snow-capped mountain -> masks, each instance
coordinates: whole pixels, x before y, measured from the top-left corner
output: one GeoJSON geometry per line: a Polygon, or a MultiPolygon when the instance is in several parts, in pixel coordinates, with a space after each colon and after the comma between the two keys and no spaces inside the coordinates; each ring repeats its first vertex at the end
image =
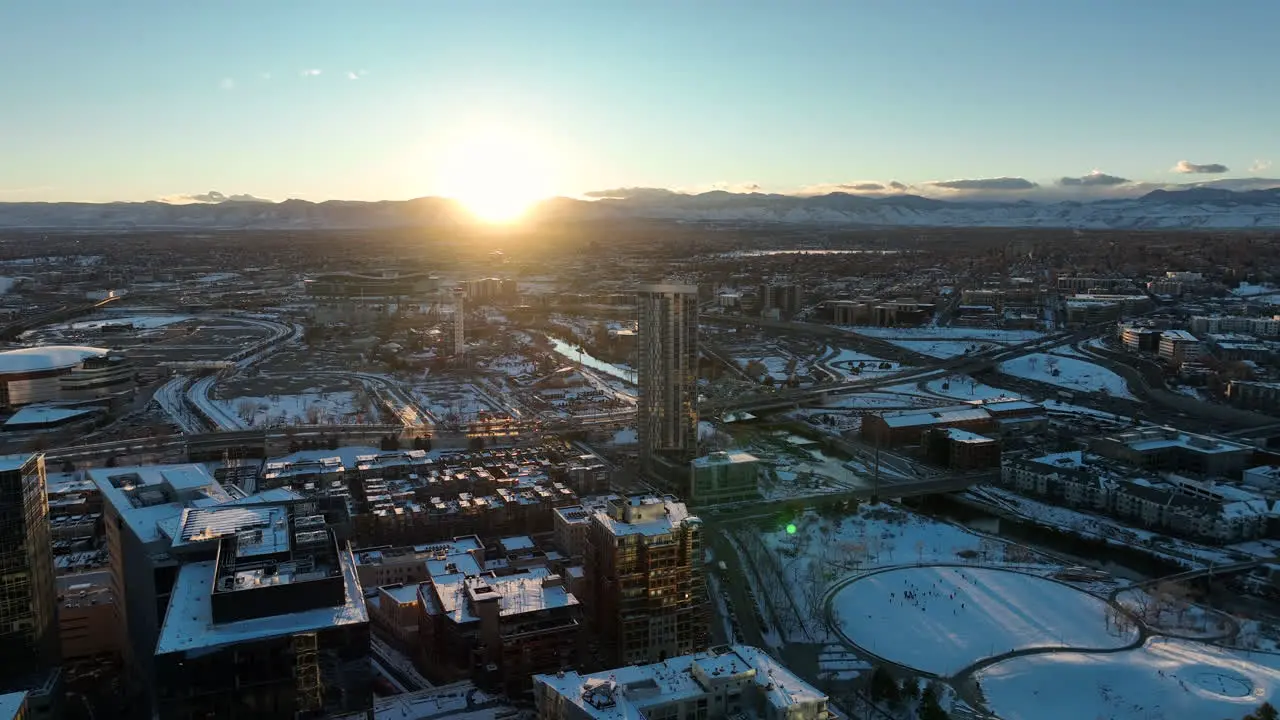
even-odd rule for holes
{"type": "MultiPolygon", "coordinates": [[[[535,219],[566,219],[645,218],[688,221],[880,226],[955,227],[1044,227],[1102,229],[1280,228],[1280,189],[1236,191],[1205,186],[1181,190],[1155,190],[1138,198],[1055,202],[952,202],[911,195],[872,197],[841,193],[807,196],[716,191],[693,195],[666,192],[642,193],[627,198],[587,201],[559,198],[543,202],[532,212],[535,219]]],[[[136,229],[376,229],[464,223],[470,216],[454,201],[438,198],[377,202],[288,200],[277,204],[253,199],[190,204],[146,203],[0,203],[0,228],[111,230],[136,229]]]]}

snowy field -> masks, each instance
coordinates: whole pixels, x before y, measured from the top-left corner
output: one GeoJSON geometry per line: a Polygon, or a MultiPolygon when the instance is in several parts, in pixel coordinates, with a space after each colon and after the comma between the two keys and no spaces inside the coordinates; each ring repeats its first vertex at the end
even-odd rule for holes
{"type": "Polygon", "coordinates": [[[877,327],[846,327],[845,329],[858,334],[892,341],[925,339],[948,340],[987,341],[1004,344],[1013,344],[1035,340],[1044,337],[1043,333],[1031,330],[1012,330],[981,328],[949,327],[923,327],[901,328],[877,327]]]}
{"type": "Polygon", "coordinates": [[[100,316],[93,319],[51,326],[46,329],[63,330],[97,330],[104,326],[130,324],[137,330],[158,328],[190,320],[192,316],[182,315],[115,315],[111,316],[100,316]]]}
{"type": "Polygon", "coordinates": [[[825,364],[842,373],[846,378],[878,376],[902,371],[906,367],[897,362],[889,361],[856,351],[843,348],[836,349],[828,348],[828,352],[839,352],[825,364]]]}
{"type": "Polygon", "coordinates": [[[426,409],[436,417],[447,420],[473,420],[480,412],[500,412],[499,408],[490,402],[487,395],[474,386],[445,379],[433,379],[414,386],[413,391],[414,398],[426,409]]]}
{"type": "Polygon", "coordinates": [[[996,343],[966,340],[901,340],[894,338],[885,338],[891,343],[908,350],[931,357],[941,359],[948,359],[967,354],[976,354],[999,347],[996,343]]]}
{"type": "MultiPolygon", "coordinates": [[[[783,527],[740,531],[738,538],[757,563],[777,567],[776,571],[761,570],[763,575],[776,579],[776,593],[788,595],[799,616],[825,620],[824,597],[828,590],[845,578],[895,564],[922,562],[997,564],[1039,569],[1051,568],[1037,552],[978,535],[958,525],[931,519],[888,504],[860,505],[854,514],[832,519],[810,510],[794,519],[795,533],[787,533],[783,527]]],[[[783,628],[791,641],[838,641],[837,635],[827,635],[824,622],[809,622],[807,628],[791,627],[783,628]]]]}
{"type": "Polygon", "coordinates": [[[1241,718],[1280,693],[1280,673],[1274,668],[1280,657],[1259,654],[1247,655],[1196,642],[1155,638],[1141,648],[1113,654],[1062,653],[1022,657],[1001,662],[982,671],[976,676],[989,707],[1003,720],[1091,720],[1098,717],[1113,720],[1212,720],[1241,718]]]}
{"type": "Polygon", "coordinates": [[[1077,391],[1088,392],[1103,392],[1114,397],[1133,399],[1123,378],[1111,371],[1092,363],[1073,358],[1056,356],[1040,353],[1035,353],[1001,363],[1000,372],[1022,378],[1050,384],[1077,391]]]}
{"type": "Polygon", "coordinates": [[[1010,399],[1021,399],[1021,395],[1012,391],[983,384],[967,376],[950,376],[929,381],[926,385],[928,391],[935,394],[966,401],[1010,399]]]}
{"type": "Polygon", "coordinates": [[[1069,586],[1037,576],[1008,571],[973,567],[912,567],[888,570],[856,580],[836,593],[832,604],[841,632],[850,642],[888,660],[933,675],[950,676],[980,660],[1007,652],[1031,648],[1062,647],[1081,649],[1110,649],[1122,647],[1136,639],[1137,633],[1130,622],[1119,628],[1109,623],[1106,601],[1069,586]]]}
{"type": "Polygon", "coordinates": [[[334,392],[317,392],[292,395],[279,395],[267,397],[243,396],[226,399],[215,400],[227,413],[245,420],[249,428],[296,425],[325,425],[363,423],[376,423],[378,415],[367,400],[357,403],[356,393],[346,391],[334,392]]]}

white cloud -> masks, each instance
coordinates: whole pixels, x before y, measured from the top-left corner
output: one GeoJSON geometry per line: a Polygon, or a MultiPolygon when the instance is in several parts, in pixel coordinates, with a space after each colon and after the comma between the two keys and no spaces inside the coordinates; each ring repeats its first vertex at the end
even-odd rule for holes
{"type": "Polygon", "coordinates": [[[226,202],[248,202],[269,203],[273,201],[248,194],[240,194],[226,195],[217,191],[210,191],[206,193],[194,194],[182,194],[166,196],[159,199],[163,202],[173,204],[218,204],[226,202]]]}
{"type": "Polygon", "coordinates": [[[313,69],[305,69],[300,72],[300,75],[304,77],[311,77],[318,76],[322,74],[322,69],[311,68],[313,69]]]}
{"type": "Polygon", "coordinates": [[[1226,172],[1230,169],[1222,163],[1210,163],[1202,164],[1192,163],[1186,160],[1180,160],[1172,169],[1173,172],[1184,174],[1221,174],[1226,172]]]}
{"type": "Polygon", "coordinates": [[[1272,162],[1270,160],[1256,159],[1249,169],[1250,172],[1255,173],[1259,173],[1267,170],[1272,166],[1272,162]]]}
{"type": "Polygon", "coordinates": [[[361,69],[357,71],[347,71],[346,76],[347,80],[358,80],[367,75],[369,71],[361,69]]]}
{"type": "Polygon", "coordinates": [[[234,90],[236,86],[236,82],[233,78],[227,77],[220,80],[219,85],[220,89],[225,90],[234,90]]]}

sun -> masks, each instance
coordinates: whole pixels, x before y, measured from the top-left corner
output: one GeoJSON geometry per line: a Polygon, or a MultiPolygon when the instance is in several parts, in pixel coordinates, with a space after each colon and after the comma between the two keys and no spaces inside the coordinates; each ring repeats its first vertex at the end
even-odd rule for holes
{"type": "Polygon", "coordinates": [[[493,223],[508,223],[517,221],[537,202],[553,195],[553,166],[543,146],[531,139],[504,128],[471,129],[444,143],[439,156],[437,183],[440,195],[455,199],[480,220],[493,223]]]}

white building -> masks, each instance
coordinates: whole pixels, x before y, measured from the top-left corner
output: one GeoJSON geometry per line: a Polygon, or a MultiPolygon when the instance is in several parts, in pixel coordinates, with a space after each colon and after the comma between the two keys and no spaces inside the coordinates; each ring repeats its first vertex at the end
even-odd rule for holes
{"type": "Polygon", "coordinates": [[[108,349],[82,346],[39,346],[0,352],[0,409],[36,403],[64,400],[77,400],[108,396],[131,388],[135,373],[133,365],[120,356],[111,356],[108,349]]]}
{"type": "Polygon", "coordinates": [[[828,705],[828,697],[791,672],[763,650],[748,646],[725,646],[652,664],[626,666],[587,675],[572,672],[534,676],[534,692],[540,720],[717,720],[725,717],[758,720],[823,720],[836,717],[828,705]]]}

